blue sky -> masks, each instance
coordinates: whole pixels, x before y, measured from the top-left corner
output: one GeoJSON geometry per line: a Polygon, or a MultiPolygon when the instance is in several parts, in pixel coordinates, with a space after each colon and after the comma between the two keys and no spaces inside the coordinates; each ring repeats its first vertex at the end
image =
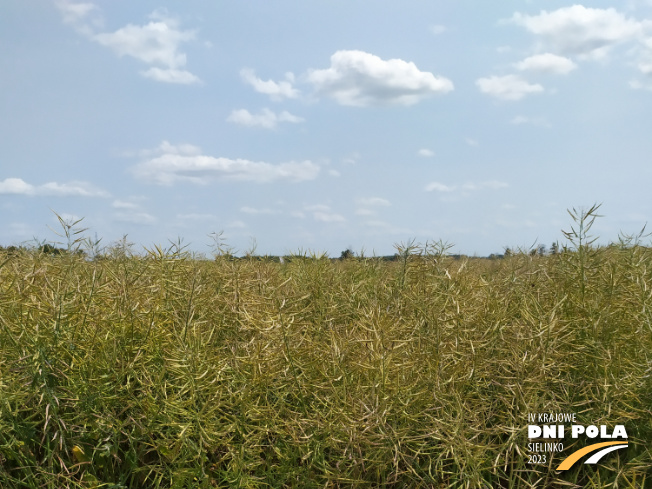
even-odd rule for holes
{"type": "Polygon", "coordinates": [[[347,247],[370,254],[390,254],[399,242],[441,240],[454,244],[453,252],[481,255],[558,240],[569,226],[568,208],[603,204],[594,229],[606,242],[617,239],[619,231],[638,232],[650,218],[652,79],[652,2],[643,0],[572,3],[556,1],[355,1],[140,2],[6,1],[0,8],[0,244],[56,239],[57,220],[53,211],[67,219],[84,218],[83,224],[109,244],[126,234],[130,241],[147,247],[183,238],[193,250],[209,253],[210,233],[222,231],[229,245],[242,253],[257,242],[257,253],[284,254],[308,249],[336,256],[347,247]]]}

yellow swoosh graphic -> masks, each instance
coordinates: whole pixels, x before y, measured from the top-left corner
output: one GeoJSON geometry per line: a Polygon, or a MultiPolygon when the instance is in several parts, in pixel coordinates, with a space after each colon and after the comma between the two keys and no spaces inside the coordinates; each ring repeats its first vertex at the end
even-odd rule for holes
{"type": "Polygon", "coordinates": [[[581,457],[604,447],[615,445],[627,445],[627,442],[619,441],[612,442],[604,442],[591,445],[578,450],[567,457],[557,468],[558,471],[570,469],[581,457]]]}

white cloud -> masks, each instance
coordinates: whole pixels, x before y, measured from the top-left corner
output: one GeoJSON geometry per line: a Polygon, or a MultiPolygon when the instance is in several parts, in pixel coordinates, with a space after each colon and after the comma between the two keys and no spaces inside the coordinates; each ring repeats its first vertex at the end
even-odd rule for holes
{"type": "Polygon", "coordinates": [[[36,186],[28,183],[19,178],[8,178],[0,182],[0,194],[8,194],[32,196],[52,196],[65,197],[69,196],[90,197],[108,197],[109,193],[87,182],[73,181],[66,183],[49,182],[42,185],[36,186]]]}
{"type": "Polygon", "coordinates": [[[191,41],[195,39],[195,31],[180,31],[177,20],[164,16],[160,12],[156,12],[151,16],[154,20],[143,26],[130,24],[111,33],[102,33],[94,34],[90,37],[100,44],[111,49],[119,56],[129,56],[153,66],[147,70],[140,72],[143,76],[161,82],[183,84],[191,84],[201,81],[198,77],[183,69],[186,64],[186,54],[180,51],[179,47],[182,43],[191,41]]]}
{"type": "Polygon", "coordinates": [[[376,219],[377,220],[369,220],[364,222],[364,225],[372,229],[369,231],[375,231],[375,233],[385,235],[389,234],[394,235],[400,235],[405,236],[415,234],[412,230],[405,228],[397,227],[385,221],[380,220],[376,219]]]}
{"type": "Polygon", "coordinates": [[[424,148],[418,151],[418,155],[422,157],[433,157],[435,154],[432,150],[424,148]]]}
{"type": "Polygon", "coordinates": [[[353,152],[353,153],[349,155],[342,159],[342,163],[349,165],[353,165],[357,163],[361,158],[361,156],[359,152],[353,152]]]}
{"type": "Polygon", "coordinates": [[[652,37],[642,41],[642,46],[637,49],[637,53],[639,56],[637,67],[639,71],[644,77],[648,78],[648,80],[642,82],[637,80],[630,83],[631,88],[640,88],[649,89],[650,87],[649,78],[652,77],[652,37]]]}
{"type": "Polygon", "coordinates": [[[34,195],[34,186],[25,182],[21,179],[17,178],[8,178],[0,182],[0,194],[13,194],[34,195]]]}
{"type": "Polygon", "coordinates": [[[317,94],[330,97],[342,105],[363,107],[377,105],[412,105],[432,94],[449,92],[454,89],[452,81],[442,77],[437,77],[431,73],[420,71],[414,63],[398,59],[383,60],[377,56],[362,51],[342,50],[332,54],[330,68],[310,71],[307,76],[308,81],[313,84],[317,94]]]}
{"type": "Polygon", "coordinates": [[[316,221],[325,222],[344,222],[347,220],[342,216],[336,213],[320,212],[313,213],[313,217],[316,221]]]}
{"type": "Polygon", "coordinates": [[[629,82],[630,89],[631,88],[637,90],[643,90],[652,91],[652,84],[640,81],[641,80],[633,80],[629,82]]]}
{"type": "Polygon", "coordinates": [[[315,179],[319,173],[320,166],[310,161],[288,162],[274,165],[266,162],[256,162],[244,159],[234,159],[198,154],[196,146],[173,146],[165,141],[159,149],[159,154],[149,158],[133,167],[132,171],[136,177],[155,184],[168,185],[181,181],[185,181],[197,184],[204,184],[217,179],[223,179],[264,183],[281,180],[296,182],[315,179]]]}
{"type": "Polygon", "coordinates": [[[447,192],[451,192],[455,190],[455,187],[448,186],[439,182],[431,182],[426,186],[425,190],[428,191],[447,192]]]}
{"type": "Polygon", "coordinates": [[[357,204],[363,206],[377,206],[386,207],[392,205],[389,201],[383,198],[377,197],[371,197],[369,198],[360,198],[356,200],[357,204]]]}
{"type": "Polygon", "coordinates": [[[578,67],[573,61],[568,58],[549,53],[542,54],[531,56],[514,65],[519,70],[566,75],[578,67]]]}
{"type": "Polygon", "coordinates": [[[189,213],[185,214],[177,214],[177,219],[184,221],[190,220],[197,221],[209,221],[217,219],[215,215],[204,213],[189,213]]]}
{"type": "Polygon", "coordinates": [[[471,191],[476,190],[485,189],[483,188],[494,189],[506,188],[510,185],[504,182],[492,180],[493,181],[486,181],[477,183],[469,182],[466,183],[461,186],[462,189],[471,191]]]}
{"type": "Polygon", "coordinates": [[[56,182],[52,182],[44,184],[36,188],[37,193],[40,195],[63,196],[99,197],[107,197],[109,196],[108,192],[97,188],[86,182],[71,181],[73,182],[60,184],[56,182]]]}
{"type": "Polygon", "coordinates": [[[475,82],[481,92],[505,100],[511,100],[515,101],[520,99],[529,94],[543,92],[544,88],[538,84],[530,84],[525,80],[516,75],[507,75],[503,76],[493,76],[479,79],[475,82]]]}
{"type": "Polygon", "coordinates": [[[146,150],[143,152],[143,156],[150,156],[156,154],[161,154],[165,153],[183,155],[201,155],[201,148],[195,145],[187,144],[183,144],[173,145],[166,140],[163,140],[159,147],[153,150],[146,150]]]}
{"type": "Polygon", "coordinates": [[[518,115],[520,116],[516,116],[510,120],[510,124],[519,125],[529,124],[537,126],[550,127],[550,125],[545,119],[541,118],[536,118],[524,116],[518,115]]]}
{"type": "Polygon", "coordinates": [[[140,72],[143,76],[160,82],[182,84],[188,84],[199,83],[201,80],[193,74],[185,70],[180,70],[172,68],[166,68],[164,69],[156,67],[140,72]]]}
{"type": "Polygon", "coordinates": [[[132,202],[122,200],[117,199],[110,205],[114,208],[118,209],[135,210],[140,208],[139,204],[132,202]]]}
{"type": "Polygon", "coordinates": [[[178,51],[179,43],[192,40],[196,36],[191,31],[183,32],[178,30],[175,24],[169,25],[163,22],[151,22],[144,26],[138,26],[130,24],[112,33],[100,33],[93,37],[99,43],[114,50],[120,56],[130,56],[149,64],[157,64],[173,68],[184,66],[186,62],[186,55],[178,51]]]}
{"type": "Polygon", "coordinates": [[[280,212],[279,211],[267,208],[261,208],[261,209],[245,206],[240,209],[240,211],[247,214],[256,215],[272,215],[277,214],[280,212]]]}
{"type": "Polygon", "coordinates": [[[425,191],[432,191],[448,193],[460,190],[465,191],[473,191],[485,189],[490,189],[495,190],[510,187],[507,183],[502,181],[490,180],[491,181],[476,182],[467,182],[461,185],[453,185],[451,186],[443,184],[439,182],[432,182],[425,187],[425,191]]]}
{"type": "Polygon", "coordinates": [[[228,228],[242,229],[247,227],[246,223],[240,220],[234,220],[229,222],[226,226],[228,228]]]}
{"type": "Polygon", "coordinates": [[[147,225],[157,223],[157,218],[146,212],[121,212],[113,215],[113,219],[120,222],[125,222],[134,224],[147,225]]]}
{"type": "Polygon", "coordinates": [[[448,30],[447,26],[436,24],[438,25],[431,25],[430,30],[433,34],[438,35],[442,34],[448,30]]]}
{"type": "Polygon", "coordinates": [[[260,127],[270,129],[277,127],[278,123],[282,122],[299,123],[304,122],[304,119],[294,115],[286,111],[277,114],[265,107],[259,114],[253,114],[245,109],[234,110],[226,120],[230,122],[251,127],[260,127]]]}
{"type": "Polygon", "coordinates": [[[102,17],[100,13],[100,9],[95,5],[87,2],[83,3],[75,3],[68,0],[56,0],[55,5],[61,13],[64,22],[72,27],[78,32],[84,36],[91,37],[94,31],[102,27],[103,23],[102,17]]]}
{"type": "Polygon", "coordinates": [[[648,61],[642,61],[638,63],[638,65],[639,71],[645,75],[651,75],[652,73],[652,62],[648,61]]]}
{"type": "Polygon", "coordinates": [[[330,211],[330,207],[328,205],[320,204],[314,204],[316,205],[312,205],[304,206],[304,210],[311,212],[317,212],[319,211],[326,212],[330,211]]]}
{"type": "Polygon", "coordinates": [[[377,209],[380,207],[387,207],[391,206],[391,202],[386,199],[378,197],[369,197],[367,198],[360,198],[356,199],[356,203],[358,207],[355,212],[356,215],[365,216],[372,216],[377,214],[377,209]]]}
{"type": "Polygon", "coordinates": [[[271,80],[264,81],[256,76],[254,70],[250,69],[244,69],[240,71],[241,78],[253,87],[256,92],[262,93],[270,96],[274,100],[281,100],[285,98],[297,98],[300,92],[293,87],[294,79],[294,75],[291,73],[285,73],[286,80],[278,82],[271,80]]]}
{"type": "Polygon", "coordinates": [[[581,5],[574,5],[549,12],[544,10],[533,16],[515,13],[511,20],[517,24],[522,25],[531,32],[542,37],[555,50],[563,53],[596,57],[603,56],[609,48],[621,42],[633,39],[642,32],[642,23],[628,18],[613,8],[603,9],[585,7],[581,5]]]}
{"type": "MultiPolygon", "coordinates": [[[[305,205],[303,209],[304,211],[312,213],[313,219],[320,222],[344,222],[347,220],[339,214],[332,212],[330,206],[323,204],[314,204],[312,205],[305,205]]],[[[295,217],[304,217],[303,213],[297,212],[292,215],[295,217]]]]}

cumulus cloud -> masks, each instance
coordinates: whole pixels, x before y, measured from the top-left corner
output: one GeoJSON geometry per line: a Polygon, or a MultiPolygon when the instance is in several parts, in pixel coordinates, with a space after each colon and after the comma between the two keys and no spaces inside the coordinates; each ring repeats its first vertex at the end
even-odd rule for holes
{"type": "Polygon", "coordinates": [[[433,94],[450,92],[454,87],[451,81],[443,77],[437,77],[429,72],[420,71],[414,63],[398,59],[384,60],[370,53],[354,50],[341,50],[331,55],[331,66],[326,69],[309,71],[307,79],[314,87],[317,94],[330,97],[342,105],[363,107],[377,105],[412,105],[433,94]]]}
{"type": "Polygon", "coordinates": [[[514,101],[522,99],[525,95],[536,93],[543,92],[544,88],[538,84],[531,84],[517,75],[507,75],[503,76],[493,76],[479,79],[475,82],[481,92],[505,100],[510,100],[514,101]]]}
{"type": "Polygon", "coordinates": [[[70,196],[87,197],[108,197],[109,193],[87,182],[77,181],[73,181],[65,183],[50,182],[40,185],[33,185],[24,181],[19,178],[9,178],[0,181],[0,194],[9,194],[31,196],[47,196],[66,197],[70,196]]]}
{"type": "Polygon", "coordinates": [[[270,96],[271,100],[282,100],[286,98],[298,98],[300,91],[293,87],[294,79],[294,75],[291,73],[285,73],[286,80],[278,82],[271,80],[264,81],[256,76],[254,70],[248,68],[241,70],[240,75],[245,82],[253,87],[256,92],[262,93],[270,96]]]}
{"type": "Polygon", "coordinates": [[[642,32],[643,25],[636,20],[628,18],[613,8],[603,9],[585,7],[581,5],[574,5],[549,12],[544,10],[537,15],[526,15],[519,13],[515,13],[511,20],[515,23],[524,27],[531,32],[542,37],[544,41],[556,51],[567,54],[597,57],[604,56],[608,49],[617,44],[634,38],[642,32]]]}
{"type": "Polygon", "coordinates": [[[25,182],[21,179],[17,178],[8,178],[0,182],[0,194],[15,194],[34,195],[34,186],[25,182]]]}
{"type": "Polygon", "coordinates": [[[296,182],[315,179],[319,175],[320,167],[311,161],[289,162],[278,164],[273,164],[266,162],[257,162],[244,159],[233,159],[200,154],[197,147],[184,145],[175,146],[165,142],[159,147],[159,154],[152,155],[131,169],[137,178],[153,183],[163,185],[170,185],[177,182],[185,181],[197,184],[204,184],[219,179],[264,183],[282,180],[296,182]]]}
{"type": "Polygon", "coordinates": [[[146,77],[162,82],[187,84],[199,82],[199,78],[183,69],[186,63],[186,54],[180,51],[179,47],[182,43],[191,41],[195,39],[195,31],[182,31],[175,19],[155,13],[151,16],[155,19],[144,25],[136,25],[130,24],[111,33],[101,33],[93,35],[92,39],[102,45],[111,49],[119,56],[130,56],[152,66],[149,70],[141,72],[146,77]]]}
{"type": "Polygon", "coordinates": [[[253,127],[260,127],[268,129],[275,129],[280,122],[299,123],[304,122],[303,118],[294,115],[286,111],[283,111],[277,114],[265,107],[259,114],[253,114],[245,109],[234,110],[227,119],[227,121],[246,126],[253,127]]]}
{"type": "Polygon", "coordinates": [[[550,53],[545,53],[528,57],[522,61],[514,65],[519,71],[531,71],[545,73],[559,74],[566,75],[578,67],[573,61],[568,58],[550,53]]]}
{"type": "Polygon", "coordinates": [[[435,153],[432,150],[424,148],[418,151],[418,155],[422,157],[433,157],[435,153]]]}
{"type": "Polygon", "coordinates": [[[128,56],[150,65],[149,69],[141,71],[141,76],[164,83],[191,84],[201,82],[197,76],[184,69],[187,55],[180,50],[180,44],[196,39],[194,31],[180,29],[178,21],[162,11],[155,11],[150,16],[151,21],[144,25],[129,24],[113,32],[97,32],[102,24],[97,6],[91,3],[75,3],[68,0],[58,0],[56,4],[62,14],[64,22],[73,26],[80,32],[95,42],[114,51],[119,57],[128,56]]]}

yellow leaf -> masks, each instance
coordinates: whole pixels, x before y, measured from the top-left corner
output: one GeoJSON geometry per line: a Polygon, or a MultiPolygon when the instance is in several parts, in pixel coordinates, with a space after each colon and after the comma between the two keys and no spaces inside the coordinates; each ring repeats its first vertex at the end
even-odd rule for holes
{"type": "Polygon", "coordinates": [[[78,463],[89,462],[90,460],[86,455],[83,449],[77,445],[75,445],[72,449],[73,456],[74,460],[78,463]]]}

